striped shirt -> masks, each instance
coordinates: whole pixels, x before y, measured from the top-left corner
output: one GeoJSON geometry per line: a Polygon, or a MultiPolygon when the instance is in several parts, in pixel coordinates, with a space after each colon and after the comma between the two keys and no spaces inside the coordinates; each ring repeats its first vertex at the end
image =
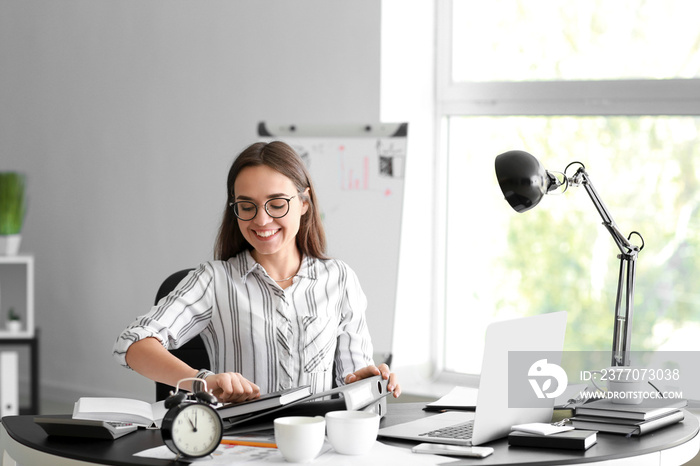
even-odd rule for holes
{"type": "Polygon", "coordinates": [[[128,346],[146,337],[158,338],[166,349],[178,348],[198,334],[202,337],[214,372],[237,372],[260,387],[262,393],[308,384],[314,393],[330,389],[335,375],[337,385],[342,385],[347,374],[372,364],[372,346],[365,314],[367,302],[356,275],[344,262],[335,259],[321,260],[305,256],[292,285],[283,290],[253,258],[249,251],[245,251],[226,261],[205,262],[188,274],[172,293],[162,299],[146,314],[139,317],[120,334],[113,348],[114,357],[127,368],[125,357],[128,346]]]}

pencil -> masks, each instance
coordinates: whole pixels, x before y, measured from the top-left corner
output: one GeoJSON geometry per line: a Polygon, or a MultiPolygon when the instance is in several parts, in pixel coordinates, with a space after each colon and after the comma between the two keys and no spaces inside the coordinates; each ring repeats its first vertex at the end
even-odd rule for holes
{"type": "Polygon", "coordinates": [[[275,443],[263,442],[248,441],[238,440],[231,440],[223,439],[220,444],[229,445],[250,446],[254,447],[273,448],[277,448],[277,445],[275,443]]]}

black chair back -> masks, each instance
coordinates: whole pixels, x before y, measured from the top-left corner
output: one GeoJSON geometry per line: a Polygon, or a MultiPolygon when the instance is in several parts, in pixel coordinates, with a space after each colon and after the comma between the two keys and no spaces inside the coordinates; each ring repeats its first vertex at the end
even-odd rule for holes
{"type": "MultiPolygon", "coordinates": [[[[201,337],[197,336],[179,348],[170,350],[170,352],[194,369],[201,369],[210,368],[210,361],[203,341],[201,337]]],[[[170,293],[185,277],[192,269],[184,269],[172,274],[164,280],[157,292],[155,301],[156,305],[162,298],[170,293]]],[[[156,382],[156,401],[164,400],[169,396],[170,392],[174,387],[162,383],[156,382]]]]}

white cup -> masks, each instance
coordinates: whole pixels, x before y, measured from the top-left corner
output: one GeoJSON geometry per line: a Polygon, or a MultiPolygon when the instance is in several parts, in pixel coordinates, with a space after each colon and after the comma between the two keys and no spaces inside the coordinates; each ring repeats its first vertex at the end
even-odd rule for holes
{"type": "Polygon", "coordinates": [[[616,366],[604,369],[600,371],[594,371],[591,373],[599,375],[598,381],[592,376],[591,381],[596,388],[604,392],[607,399],[616,404],[640,404],[644,399],[644,393],[649,392],[649,386],[645,370],[626,366],[616,366]]]}
{"type": "Polygon", "coordinates": [[[313,417],[299,416],[291,416],[274,419],[274,424],[275,440],[278,448],[286,460],[290,462],[301,463],[305,463],[310,462],[316,458],[322,447],[325,439],[325,431],[326,423],[324,418],[320,416],[313,417]]]}
{"type": "Polygon", "coordinates": [[[375,413],[360,411],[333,411],[325,415],[328,439],[336,452],[346,455],[361,455],[367,453],[375,443],[378,433],[380,417],[375,413]]]}

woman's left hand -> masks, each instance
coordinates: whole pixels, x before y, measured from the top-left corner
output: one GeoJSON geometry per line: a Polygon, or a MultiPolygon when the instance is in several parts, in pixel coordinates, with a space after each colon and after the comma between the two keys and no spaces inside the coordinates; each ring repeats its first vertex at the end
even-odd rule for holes
{"type": "Polygon", "coordinates": [[[399,398],[401,391],[400,385],[397,382],[396,374],[390,372],[388,365],[383,363],[378,366],[371,365],[363,368],[353,373],[349,374],[345,377],[345,383],[348,384],[367,378],[379,375],[384,379],[388,381],[387,388],[393,394],[394,398],[399,398]]]}

